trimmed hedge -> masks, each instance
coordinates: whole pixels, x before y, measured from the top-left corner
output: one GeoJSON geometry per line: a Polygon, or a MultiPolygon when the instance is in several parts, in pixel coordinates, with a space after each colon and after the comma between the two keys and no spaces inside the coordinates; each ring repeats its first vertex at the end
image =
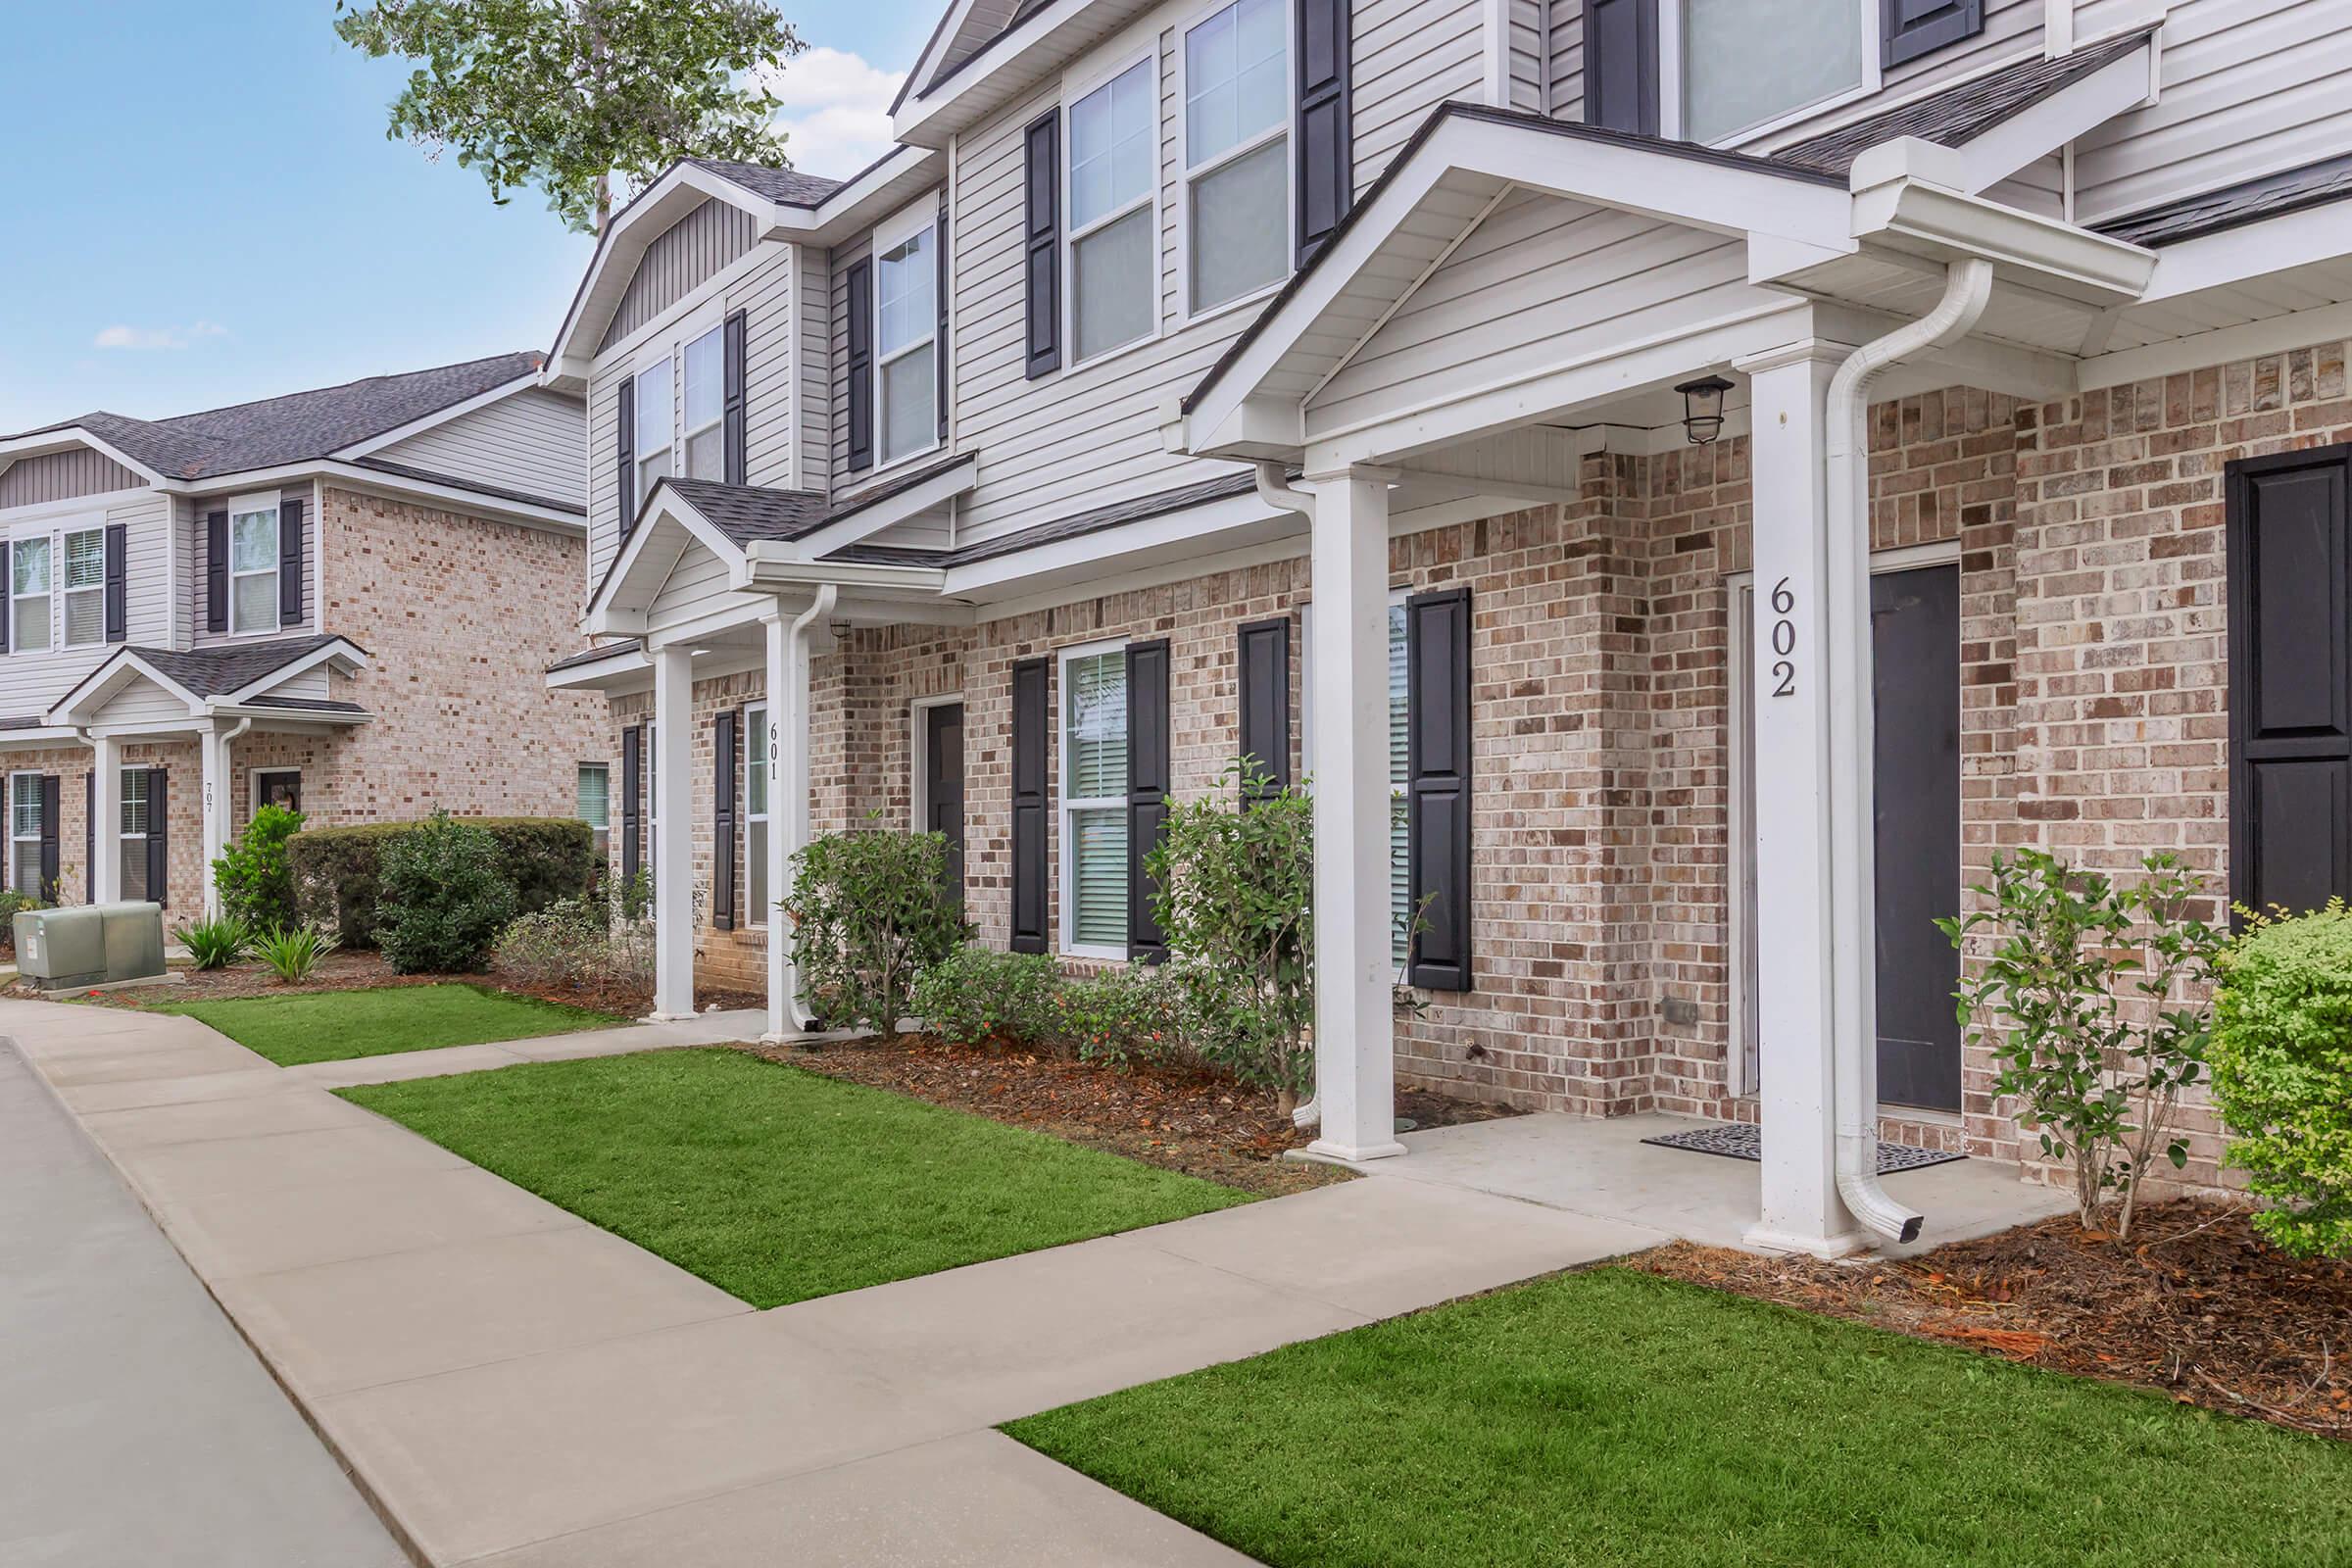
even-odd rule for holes
{"type": "MultiPolygon", "coordinates": [[[[303,830],[287,842],[301,918],[333,929],[345,947],[375,947],[381,856],[386,844],[422,824],[409,821],[303,830]]],[[[560,900],[585,898],[597,872],[592,830],[586,822],[571,818],[482,816],[458,819],[490,833],[497,845],[499,869],[516,890],[516,913],[535,913],[560,900]]]]}

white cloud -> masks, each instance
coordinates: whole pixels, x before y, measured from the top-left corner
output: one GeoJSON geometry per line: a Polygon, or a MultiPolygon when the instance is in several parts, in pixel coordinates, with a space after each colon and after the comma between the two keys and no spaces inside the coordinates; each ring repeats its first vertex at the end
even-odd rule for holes
{"type": "Polygon", "coordinates": [[[778,70],[760,73],[761,80],[783,103],[773,123],[788,133],[786,151],[796,169],[808,173],[844,179],[883,155],[891,146],[890,107],[903,76],[873,67],[857,54],[815,46],[778,70]]]}
{"type": "Polygon", "coordinates": [[[200,320],[189,325],[144,328],[119,323],[105,326],[94,337],[92,346],[103,349],[155,350],[173,350],[189,348],[197,340],[226,335],[226,328],[216,323],[200,320]]]}

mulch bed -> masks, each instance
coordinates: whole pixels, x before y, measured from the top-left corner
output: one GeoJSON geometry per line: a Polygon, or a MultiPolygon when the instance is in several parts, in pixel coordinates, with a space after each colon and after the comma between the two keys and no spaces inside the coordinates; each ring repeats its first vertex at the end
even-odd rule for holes
{"type": "Polygon", "coordinates": [[[1907,1260],[1843,1265],[1677,1243],[1642,1255],[1633,1265],[1657,1273],[2057,1370],[2156,1388],[2180,1400],[2341,1439],[2352,1439],[2352,1261],[2299,1261],[2255,1237],[2246,1205],[2220,1200],[2180,1200],[2142,1209],[2129,1245],[2082,1228],[2071,1214],[1942,1248],[1907,1260]]]}
{"type": "MultiPolygon", "coordinates": [[[[767,1059],[979,1114],[1263,1196],[1294,1193],[1348,1179],[1350,1174],[1335,1166],[1283,1160],[1284,1152],[1313,1141],[1276,1109],[1272,1096],[1199,1072],[1146,1065],[1124,1069],[1023,1052],[971,1049],[912,1034],[895,1042],[864,1040],[813,1049],[792,1046],[743,1046],[767,1059]]],[[[1512,1110],[1416,1091],[1398,1090],[1396,1112],[1426,1128],[1512,1115],[1512,1110]]]]}
{"type": "MultiPolygon", "coordinates": [[[[287,986],[263,964],[248,961],[220,969],[197,970],[182,964],[173,967],[184,978],[181,984],[94,993],[85,1000],[102,1004],[127,1007],[197,1001],[449,983],[471,984],[635,1019],[651,1010],[651,993],[630,987],[543,987],[520,984],[509,976],[483,973],[457,975],[396,974],[378,952],[345,949],[326,955],[304,985],[287,986]]],[[[696,992],[697,1007],[763,1007],[761,996],[703,987],[696,992]]],[[[12,995],[33,995],[32,989],[20,983],[7,988],[12,995]]]]}

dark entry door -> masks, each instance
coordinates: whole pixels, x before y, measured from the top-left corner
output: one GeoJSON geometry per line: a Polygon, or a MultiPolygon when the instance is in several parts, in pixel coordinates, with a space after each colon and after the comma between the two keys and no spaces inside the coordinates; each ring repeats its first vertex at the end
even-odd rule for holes
{"type": "Polygon", "coordinates": [[[949,848],[950,884],[960,902],[962,886],[964,832],[963,706],[959,703],[932,707],[923,710],[925,828],[945,835],[949,848]]]}
{"type": "Polygon", "coordinates": [[[1960,1032],[1952,999],[1958,977],[1958,955],[1933,921],[1959,910],[1959,569],[1948,564],[1880,573],[1872,578],[1875,696],[1876,963],[1879,1097],[1887,1103],[1956,1111],[1960,1105],[1960,1032]]]}

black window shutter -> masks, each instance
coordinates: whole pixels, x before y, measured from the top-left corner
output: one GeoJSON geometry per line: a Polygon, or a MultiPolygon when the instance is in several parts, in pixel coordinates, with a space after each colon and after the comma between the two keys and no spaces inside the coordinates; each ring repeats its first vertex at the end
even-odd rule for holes
{"type": "Polygon", "coordinates": [[[1291,785],[1291,622],[1288,616],[1243,624],[1238,631],[1239,751],[1247,763],[1242,788],[1245,805],[1291,785]]]}
{"type": "Polygon", "coordinates": [[[847,273],[846,332],[847,336],[846,375],[848,468],[858,472],[873,466],[873,264],[868,260],[852,265],[847,273]]]}
{"type": "Polygon", "coordinates": [[[279,617],[281,626],[300,624],[304,614],[305,507],[301,498],[281,498],[279,517],[279,617]]]}
{"type": "Polygon", "coordinates": [[[1012,702],[1011,896],[1010,950],[1019,954],[1048,952],[1047,926],[1048,844],[1047,803],[1050,660],[1039,658],[1016,662],[1011,672],[1012,702]]]}
{"type": "Polygon", "coordinates": [[[1407,602],[1408,864],[1411,906],[1421,917],[1409,951],[1408,983],[1435,991],[1467,991],[1471,981],[1471,602],[1468,588],[1415,594],[1407,602]]]}
{"type": "Polygon", "coordinates": [[[726,483],[740,485],[747,483],[748,466],[747,377],[748,313],[740,310],[726,317],[723,324],[722,414],[723,475],[726,483]]]}
{"type": "Polygon", "coordinates": [[[1880,0],[1882,27],[1882,65],[1888,69],[1976,34],[1984,28],[1984,0],[1880,0]]]}
{"type": "Polygon", "coordinates": [[[96,772],[94,768],[85,772],[85,833],[84,846],[85,903],[94,904],[96,900],[95,853],[96,772]]]}
{"type": "Polygon", "coordinates": [[[46,903],[60,903],[61,864],[59,836],[62,800],[61,781],[58,775],[48,774],[40,777],[40,803],[39,878],[40,896],[46,903]]]}
{"type": "Polygon", "coordinates": [[[1351,0],[1298,0],[1297,19],[1297,94],[1295,146],[1298,266],[1310,262],[1347,214],[1353,197],[1350,92],[1351,0]]]}
{"type": "Polygon", "coordinates": [[[715,929],[730,930],[735,927],[737,835],[736,790],[739,781],[737,760],[738,713],[730,709],[713,715],[713,809],[712,925],[715,929]]]}
{"type": "Polygon", "coordinates": [[[2352,561],[2352,444],[2231,463],[2228,471],[2228,549],[2231,899],[2259,911],[2277,904],[2296,912],[2323,906],[2332,895],[2352,896],[2352,624],[2346,583],[2352,561]]]}
{"type": "Polygon", "coordinates": [[[1024,225],[1026,348],[1025,374],[1033,379],[1056,370],[1060,365],[1060,162],[1058,110],[1054,110],[1029,124],[1025,133],[1025,185],[1024,225]]]}
{"type": "Polygon", "coordinates": [[[1658,0],[1584,0],[1583,26],[1585,119],[1589,124],[1653,136],[1659,132],[1659,79],[1658,0]]]}
{"type": "Polygon", "coordinates": [[[169,906],[169,794],[167,769],[156,767],[147,770],[147,837],[145,841],[148,900],[162,906],[169,906]]]}
{"type": "Polygon", "coordinates": [[[624,726],[621,732],[621,875],[625,892],[634,882],[641,866],[642,776],[643,724],[624,726]]]}
{"type": "Polygon", "coordinates": [[[104,637],[107,642],[124,642],[127,634],[127,529],[125,524],[109,524],[104,532],[104,637]]]}
{"type": "Polygon", "coordinates": [[[215,632],[226,631],[228,622],[228,513],[223,510],[208,513],[206,518],[206,598],[208,630],[215,632]]]}
{"type": "Polygon", "coordinates": [[[1171,778],[1170,695],[1170,644],[1163,639],[1128,645],[1124,651],[1128,709],[1128,958],[1162,963],[1168,956],[1167,942],[1154,914],[1156,885],[1148,872],[1146,861],[1164,834],[1171,778]]]}
{"type": "Polygon", "coordinates": [[[633,531],[636,508],[635,483],[635,377],[623,377],[620,390],[616,425],[617,541],[624,544],[633,531]]]}

